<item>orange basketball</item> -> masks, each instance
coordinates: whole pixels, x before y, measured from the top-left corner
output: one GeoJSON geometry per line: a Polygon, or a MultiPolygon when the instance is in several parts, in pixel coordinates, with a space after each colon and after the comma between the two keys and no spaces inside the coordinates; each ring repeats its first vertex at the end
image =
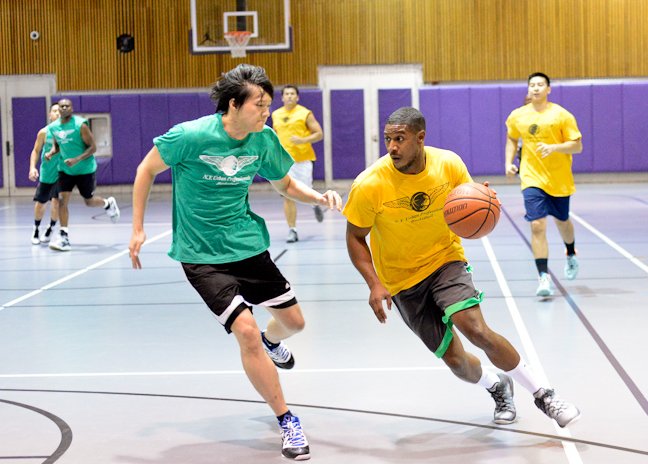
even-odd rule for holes
{"type": "Polygon", "coordinates": [[[449,227],[453,232],[461,237],[469,239],[476,239],[485,236],[495,228],[500,216],[500,202],[496,197],[496,192],[480,183],[471,182],[460,185],[453,189],[447,197],[444,206],[444,218],[449,227]]]}

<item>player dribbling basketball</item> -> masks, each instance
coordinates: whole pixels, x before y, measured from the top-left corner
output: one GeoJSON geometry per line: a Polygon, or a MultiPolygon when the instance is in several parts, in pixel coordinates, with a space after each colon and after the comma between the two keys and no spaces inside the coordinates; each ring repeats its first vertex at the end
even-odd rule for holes
{"type": "Polygon", "coordinates": [[[456,376],[465,381],[480,385],[488,390],[495,402],[494,421],[499,424],[510,424],[517,418],[513,398],[513,378],[533,394],[535,403],[545,414],[564,427],[578,418],[581,413],[574,405],[561,400],[549,386],[542,386],[509,341],[489,328],[483,317],[480,306],[484,295],[475,288],[460,240],[448,227],[443,217],[443,203],[451,189],[472,179],[460,157],[452,152],[424,145],[426,125],[423,115],[415,108],[405,107],[397,110],[389,116],[384,129],[384,141],[388,153],[363,172],[355,179],[343,212],[347,219],[347,247],[351,260],[370,288],[369,303],[377,319],[383,324],[387,318],[383,300],[390,310],[393,301],[408,326],[436,356],[442,359],[456,376]],[[484,351],[494,365],[505,372],[499,374],[483,369],[479,358],[465,351],[453,325],[473,344],[484,351]],[[412,202],[411,198],[427,196],[427,201],[412,202]],[[370,249],[365,240],[370,231],[370,249]]]}

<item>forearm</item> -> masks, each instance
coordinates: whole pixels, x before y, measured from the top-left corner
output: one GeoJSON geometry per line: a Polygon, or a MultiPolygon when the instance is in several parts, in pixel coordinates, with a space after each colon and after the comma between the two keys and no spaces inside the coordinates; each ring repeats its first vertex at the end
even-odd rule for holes
{"type": "Polygon", "coordinates": [[[505,162],[507,165],[512,164],[515,158],[517,149],[517,142],[509,138],[508,137],[506,141],[505,152],[505,162]]]}
{"type": "Polygon", "coordinates": [[[83,153],[76,157],[78,161],[82,161],[89,158],[90,157],[96,152],[96,146],[89,146],[83,153]]]}
{"type": "Polygon", "coordinates": [[[350,258],[354,266],[362,276],[370,289],[376,285],[381,283],[376,273],[373,263],[371,253],[367,244],[364,239],[361,240],[352,235],[347,235],[347,247],[350,258]]]}
{"type": "Polygon", "coordinates": [[[299,181],[293,178],[289,178],[289,182],[284,186],[279,186],[273,182],[273,184],[278,191],[284,196],[292,200],[303,203],[315,205],[316,204],[320,204],[323,197],[323,195],[299,181]]]}
{"type": "Polygon", "coordinates": [[[34,149],[31,153],[30,158],[30,163],[29,170],[36,169],[36,165],[38,161],[39,157],[39,155],[34,149]]]}
{"type": "Polygon", "coordinates": [[[569,141],[562,143],[553,145],[555,151],[560,153],[571,154],[577,154],[582,152],[582,142],[579,140],[575,141],[569,141]]]}
{"type": "Polygon", "coordinates": [[[152,173],[140,167],[137,172],[133,187],[133,196],[132,200],[133,214],[132,223],[134,232],[139,232],[143,231],[144,225],[144,215],[150,192],[156,176],[152,173]]]}

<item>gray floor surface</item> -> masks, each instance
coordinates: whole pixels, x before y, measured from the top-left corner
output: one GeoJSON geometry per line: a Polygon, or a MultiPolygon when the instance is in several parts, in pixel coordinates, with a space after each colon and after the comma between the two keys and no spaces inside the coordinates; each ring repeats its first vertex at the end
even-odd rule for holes
{"type": "MultiPolygon", "coordinates": [[[[287,244],[280,197],[272,192],[251,192],[252,208],[267,220],[272,239],[271,254],[294,287],[306,317],[307,329],[288,340],[298,362],[293,370],[279,373],[290,408],[300,416],[311,445],[312,462],[368,464],[390,463],[606,464],[648,463],[648,371],[644,357],[648,349],[648,184],[581,184],[571,203],[581,267],[577,280],[567,282],[562,275],[564,250],[555,227],[549,224],[550,262],[557,288],[555,297],[541,300],[534,295],[537,282],[519,188],[513,185],[493,185],[505,205],[498,227],[485,239],[464,241],[477,284],[487,295],[482,307],[488,323],[516,346],[537,373],[582,410],[582,420],[563,431],[536,409],[528,392],[516,385],[517,423],[501,427],[491,423],[493,403],[482,388],[459,381],[411,334],[394,311],[386,324],[379,325],[367,303],[368,289],[348,259],[344,241],[345,221],[339,213],[327,212],[323,224],[316,222],[308,206],[299,206],[299,243],[287,244]]],[[[0,462],[8,464],[46,463],[77,464],[130,463],[283,463],[276,419],[244,377],[234,337],[226,334],[187,282],[179,265],[166,255],[170,241],[170,195],[153,195],[146,218],[149,241],[142,250],[143,270],[132,270],[126,249],[130,236],[130,197],[121,195],[122,222],[113,225],[100,209],[86,208],[76,192],[72,200],[70,226],[72,252],[62,253],[29,244],[34,205],[29,198],[0,198],[0,237],[4,243],[0,262],[0,462]]],[[[490,362],[464,339],[464,345],[490,367],[490,362]]],[[[254,311],[262,327],[268,314],[260,307],[254,311]]]]}

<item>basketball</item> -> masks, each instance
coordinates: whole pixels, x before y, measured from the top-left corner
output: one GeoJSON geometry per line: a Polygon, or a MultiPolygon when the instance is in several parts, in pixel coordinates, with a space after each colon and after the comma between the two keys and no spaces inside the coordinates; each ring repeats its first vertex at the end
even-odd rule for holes
{"type": "Polygon", "coordinates": [[[444,218],[450,229],[460,237],[468,239],[476,239],[485,236],[495,228],[500,216],[500,203],[494,191],[482,184],[472,182],[459,185],[451,191],[446,199],[443,210],[444,218]]]}

